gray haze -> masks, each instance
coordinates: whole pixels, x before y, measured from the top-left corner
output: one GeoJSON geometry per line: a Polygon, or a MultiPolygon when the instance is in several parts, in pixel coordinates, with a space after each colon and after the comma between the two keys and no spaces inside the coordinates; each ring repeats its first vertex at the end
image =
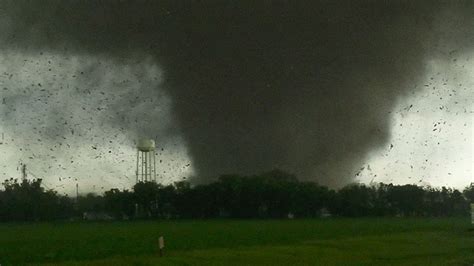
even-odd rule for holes
{"type": "MultiPolygon", "coordinates": [[[[191,159],[198,181],[207,181],[222,173],[250,174],[274,168],[289,170],[302,178],[336,186],[352,181],[354,169],[360,165],[371,151],[387,144],[391,134],[391,113],[400,100],[423,88],[426,75],[426,62],[435,58],[449,58],[453,52],[468,53],[472,48],[474,32],[473,3],[469,1],[454,1],[440,4],[429,1],[391,1],[304,1],[297,3],[282,1],[243,1],[226,3],[218,1],[86,1],[2,1],[0,8],[0,45],[5,51],[28,55],[49,54],[102,58],[118,64],[134,65],[138,62],[153,62],[131,69],[129,75],[140,78],[150,65],[159,65],[159,83],[145,83],[129,87],[101,86],[104,95],[117,96],[106,99],[108,116],[103,122],[124,130],[129,143],[141,136],[165,139],[180,135],[191,159]],[[167,130],[163,130],[158,106],[164,96],[169,97],[171,123],[167,130]],[[141,113],[145,114],[141,122],[132,123],[141,113]]],[[[37,133],[52,143],[70,133],[75,116],[64,116],[60,113],[39,119],[45,130],[37,133]],[[61,119],[72,120],[67,125],[61,119]]],[[[79,71],[78,75],[84,75],[84,85],[68,97],[87,100],[100,95],[93,84],[103,82],[105,75],[92,63],[87,69],[79,71]]],[[[4,115],[9,122],[22,118],[17,111],[4,115]]],[[[10,110],[14,105],[15,95],[9,94],[10,110]]],[[[60,110],[65,101],[53,103],[60,110]]],[[[42,91],[38,84],[30,89],[42,91]]],[[[20,99],[22,91],[15,96],[20,99]]]]}

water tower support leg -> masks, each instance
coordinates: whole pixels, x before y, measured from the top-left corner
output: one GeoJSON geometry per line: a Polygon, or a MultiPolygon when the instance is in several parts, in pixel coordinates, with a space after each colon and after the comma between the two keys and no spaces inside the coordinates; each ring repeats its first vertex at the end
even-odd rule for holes
{"type": "Polygon", "coordinates": [[[139,177],[139,152],[137,149],[137,154],[136,169],[136,183],[138,183],[139,177]]]}
{"type": "Polygon", "coordinates": [[[139,152],[141,153],[140,158],[141,156],[141,181],[143,181],[144,173],[143,157],[143,152],[139,152]]]}
{"type": "Polygon", "coordinates": [[[156,154],[153,150],[153,162],[154,166],[153,168],[154,180],[156,183],[156,154]]]}
{"type": "Polygon", "coordinates": [[[148,169],[147,168],[148,164],[147,166],[148,163],[146,159],[147,154],[145,151],[143,154],[145,157],[145,183],[147,180],[147,176],[146,176],[148,169]]]}

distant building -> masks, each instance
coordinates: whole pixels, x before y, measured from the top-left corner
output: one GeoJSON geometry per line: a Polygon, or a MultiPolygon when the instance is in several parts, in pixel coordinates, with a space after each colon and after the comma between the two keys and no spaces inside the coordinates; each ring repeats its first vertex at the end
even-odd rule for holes
{"type": "Polygon", "coordinates": [[[90,221],[101,221],[114,220],[114,218],[108,214],[103,212],[84,212],[83,215],[83,220],[90,221]]]}
{"type": "Polygon", "coordinates": [[[472,203],[470,204],[471,210],[471,224],[474,225],[474,203],[472,203]]]}
{"type": "Polygon", "coordinates": [[[321,208],[319,212],[319,216],[323,218],[327,218],[332,216],[332,215],[327,208],[321,208]]]}

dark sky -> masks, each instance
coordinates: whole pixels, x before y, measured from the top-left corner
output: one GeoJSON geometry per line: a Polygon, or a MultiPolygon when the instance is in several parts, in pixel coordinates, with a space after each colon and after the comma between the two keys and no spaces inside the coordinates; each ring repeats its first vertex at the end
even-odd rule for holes
{"type": "MultiPolygon", "coordinates": [[[[334,186],[345,184],[354,180],[354,175],[372,152],[391,145],[393,113],[400,103],[424,90],[432,61],[452,63],[453,55],[465,59],[472,51],[474,23],[473,13],[474,7],[472,1],[452,1],[441,3],[429,1],[94,1],[1,1],[0,40],[5,65],[11,64],[10,70],[32,56],[42,65],[54,58],[53,68],[28,64],[26,71],[48,80],[49,85],[10,83],[9,94],[2,119],[5,125],[34,131],[38,138],[48,143],[41,150],[66,139],[84,148],[106,142],[117,133],[125,139],[109,148],[116,154],[121,147],[131,147],[136,139],[143,136],[154,138],[168,148],[182,154],[173,159],[192,166],[195,181],[206,181],[225,173],[252,174],[275,168],[287,170],[303,178],[334,186]],[[29,90],[51,94],[44,101],[53,106],[47,115],[37,119],[24,115],[41,107],[33,104],[21,111],[12,110],[28,101],[23,98],[33,93],[29,90]],[[72,127],[91,128],[90,138],[76,139],[71,132],[72,127]],[[72,103],[82,102],[87,110],[84,115],[68,110],[72,103]],[[77,76],[73,82],[67,70],[74,70],[77,76]],[[90,115],[97,123],[87,124],[90,115]],[[54,79],[44,76],[58,74],[54,79]]],[[[58,146],[58,153],[70,154],[58,146]]],[[[5,83],[11,77],[7,73],[3,78],[5,83]]],[[[23,145],[33,140],[23,139],[23,145]]]]}

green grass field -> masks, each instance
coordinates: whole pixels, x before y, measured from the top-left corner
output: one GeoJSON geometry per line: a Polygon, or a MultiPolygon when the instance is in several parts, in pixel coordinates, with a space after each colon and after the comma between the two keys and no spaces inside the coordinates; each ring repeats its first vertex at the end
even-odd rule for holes
{"type": "Polygon", "coordinates": [[[83,265],[278,265],[466,265],[474,265],[474,231],[470,231],[469,218],[438,219],[364,218],[359,219],[289,220],[221,220],[137,222],[0,224],[0,265],[40,264],[83,265]],[[164,257],[158,257],[158,238],[161,234],[165,237],[166,248],[164,257]]]}

